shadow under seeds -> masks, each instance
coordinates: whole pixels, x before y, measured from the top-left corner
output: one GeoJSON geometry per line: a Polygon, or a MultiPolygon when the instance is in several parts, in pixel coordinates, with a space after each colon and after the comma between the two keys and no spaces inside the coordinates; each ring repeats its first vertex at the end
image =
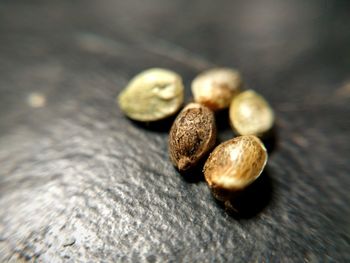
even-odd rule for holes
{"type": "Polygon", "coordinates": [[[278,145],[278,135],[276,125],[276,123],[261,139],[263,142],[265,146],[268,153],[270,154],[274,152],[277,149],[278,145]]]}
{"type": "Polygon", "coordinates": [[[203,168],[206,161],[209,155],[209,152],[207,155],[202,158],[196,166],[186,171],[182,172],[178,171],[185,182],[190,183],[195,183],[204,182],[205,180],[203,172],[203,168]]]}
{"type": "Polygon", "coordinates": [[[143,129],[159,133],[169,133],[171,127],[177,115],[172,115],[174,116],[171,116],[162,120],[150,122],[145,122],[137,121],[130,119],[131,122],[136,126],[142,129],[143,129]]]}
{"type": "Polygon", "coordinates": [[[227,214],[236,219],[249,219],[258,215],[270,202],[272,198],[273,192],[273,188],[271,178],[267,170],[265,170],[256,181],[249,186],[242,192],[238,195],[226,202],[221,202],[215,199],[219,206],[226,210],[227,214]]]}
{"type": "Polygon", "coordinates": [[[218,132],[220,131],[224,131],[228,130],[233,132],[231,126],[230,127],[229,114],[229,109],[228,108],[215,112],[215,118],[218,132]]]}

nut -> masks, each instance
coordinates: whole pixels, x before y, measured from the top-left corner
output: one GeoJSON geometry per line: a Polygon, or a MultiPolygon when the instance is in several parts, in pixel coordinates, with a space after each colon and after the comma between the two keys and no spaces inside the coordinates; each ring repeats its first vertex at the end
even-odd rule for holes
{"type": "Polygon", "coordinates": [[[181,77],[176,73],[169,70],[157,68],[153,68],[142,72],[134,77],[129,83],[126,88],[122,91],[118,97],[118,103],[123,112],[130,118],[139,121],[155,121],[163,119],[176,113],[180,108],[183,102],[184,96],[184,89],[181,77]]]}
{"type": "Polygon", "coordinates": [[[172,162],[180,171],[185,171],[195,166],[202,157],[214,146],[216,139],[216,130],[214,114],[211,110],[204,106],[197,103],[190,103],[181,111],[175,120],[171,128],[168,142],[169,148],[169,155],[172,162]]]}
{"type": "Polygon", "coordinates": [[[258,178],[265,166],[268,158],[267,152],[262,142],[258,137],[251,135],[240,136],[222,143],[216,147],[210,155],[204,166],[203,170],[205,178],[215,197],[221,201],[225,201],[229,199],[231,193],[239,192],[244,189],[258,178]]]}
{"type": "Polygon", "coordinates": [[[240,88],[242,84],[241,77],[238,71],[227,68],[216,68],[209,70],[205,71],[197,76],[193,81],[191,87],[195,102],[200,103],[204,105],[213,110],[220,110],[228,107],[233,97],[239,93],[240,88]]]}
{"type": "Polygon", "coordinates": [[[260,95],[252,90],[247,91],[243,92],[234,98],[231,103],[229,111],[229,116],[231,125],[237,134],[244,135],[250,135],[263,136],[268,131],[272,128],[274,121],[274,115],[273,111],[267,101],[260,95]]]}

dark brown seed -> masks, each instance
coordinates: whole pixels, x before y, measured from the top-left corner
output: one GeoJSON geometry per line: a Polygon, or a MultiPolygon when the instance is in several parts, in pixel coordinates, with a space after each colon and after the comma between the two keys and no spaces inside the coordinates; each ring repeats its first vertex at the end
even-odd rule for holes
{"type": "Polygon", "coordinates": [[[216,139],[216,130],[214,114],[210,109],[197,103],[190,103],[178,115],[171,128],[169,138],[169,153],[172,163],[181,171],[185,171],[195,166],[202,157],[214,146],[216,139]]]}

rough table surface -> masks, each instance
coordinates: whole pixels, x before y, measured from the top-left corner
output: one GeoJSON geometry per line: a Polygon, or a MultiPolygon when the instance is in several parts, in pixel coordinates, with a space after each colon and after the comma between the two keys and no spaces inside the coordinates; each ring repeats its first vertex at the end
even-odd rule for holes
{"type": "MultiPolygon", "coordinates": [[[[0,261],[69,262],[225,262],[345,262],[350,260],[350,30],[349,1],[208,1],[165,1],[161,0],[139,1],[85,1],[1,0],[0,8],[0,261]],[[277,118],[275,138],[266,171],[245,203],[246,212],[240,216],[230,214],[214,200],[199,173],[192,181],[183,177],[172,167],[167,155],[168,122],[152,125],[141,125],[126,118],[115,103],[115,98],[132,76],[144,69],[155,66],[169,68],[182,75],[186,86],[186,100],[190,101],[189,85],[194,76],[202,70],[218,65],[239,68],[247,85],[264,95],[274,108],[277,118]]],[[[226,123],[226,116],[224,112],[218,118],[219,142],[230,138],[234,135],[226,123]]]]}

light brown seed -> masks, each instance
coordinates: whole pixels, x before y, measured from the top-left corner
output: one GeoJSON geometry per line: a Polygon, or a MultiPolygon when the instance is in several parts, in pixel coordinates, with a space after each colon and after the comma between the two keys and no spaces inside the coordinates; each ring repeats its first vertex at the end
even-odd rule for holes
{"type": "Polygon", "coordinates": [[[267,101],[260,95],[252,90],[248,90],[243,92],[234,98],[231,103],[229,111],[230,122],[232,127],[238,135],[251,135],[262,136],[271,129],[274,123],[274,115],[273,111],[267,101]]]}
{"type": "Polygon", "coordinates": [[[233,97],[238,94],[242,83],[241,77],[238,71],[232,69],[226,68],[216,68],[209,70],[205,71],[197,76],[193,81],[191,87],[195,102],[200,103],[204,105],[213,110],[220,110],[228,107],[233,97]]]}
{"type": "Polygon", "coordinates": [[[168,144],[169,150],[169,155],[172,162],[180,171],[185,171],[195,166],[202,157],[214,146],[216,139],[216,130],[214,114],[211,110],[204,106],[197,103],[189,103],[179,114],[171,127],[168,144]]]}
{"type": "Polygon", "coordinates": [[[130,81],[126,88],[122,91],[118,97],[118,103],[123,112],[130,118],[139,121],[155,121],[163,119],[176,113],[180,108],[183,102],[184,96],[184,89],[181,77],[173,71],[157,68],[152,68],[137,75],[130,81]]]}
{"type": "Polygon", "coordinates": [[[241,191],[257,179],[263,170],[266,164],[268,156],[264,145],[258,137],[251,135],[240,136],[222,143],[213,150],[205,164],[203,170],[205,178],[215,197],[222,201],[226,201],[228,197],[227,193],[237,192],[241,191]]]}

